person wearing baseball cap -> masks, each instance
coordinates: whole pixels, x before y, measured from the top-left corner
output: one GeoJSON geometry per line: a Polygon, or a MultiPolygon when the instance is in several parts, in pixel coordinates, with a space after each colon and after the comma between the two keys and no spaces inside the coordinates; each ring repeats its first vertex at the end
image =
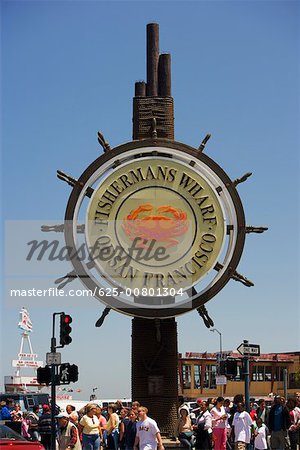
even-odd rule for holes
{"type": "Polygon", "coordinates": [[[61,413],[55,416],[58,422],[58,436],[57,441],[58,439],[59,450],[68,450],[72,449],[77,450],[81,450],[81,445],[79,437],[78,429],[69,419],[69,415],[66,413],[61,413]]]}
{"type": "Polygon", "coordinates": [[[41,443],[42,443],[46,450],[50,450],[51,448],[51,416],[50,409],[49,405],[43,403],[42,408],[43,412],[39,418],[38,425],[38,430],[40,434],[41,439],[41,443]]]}

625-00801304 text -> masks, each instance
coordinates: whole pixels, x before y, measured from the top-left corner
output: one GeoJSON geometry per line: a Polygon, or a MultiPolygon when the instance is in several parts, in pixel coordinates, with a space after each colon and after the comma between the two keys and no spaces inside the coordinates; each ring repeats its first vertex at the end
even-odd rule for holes
{"type": "Polygon", "coordinates": [[[10,289],[10,297],[46,297],[50,296],[53,297],[57,296],[64,297],[70,296],[71,297],[92,297],[97,294],[103,296],[112,297],[122,295],[130,297],[166,297],[170,296],[183,295],[183,290],[179,289],[163,287],[151,288],[124,288],[124,289],[113,287],[115,288],[105,288],[97,287],[93,290],[83,289],[71,289],[66,292],[62,289],[58,289],[57,287],[52,287],[45,289],[39,289],[35,288],[27,289],[10,289]]]}
{"type": "Polygon", "coordinates": [[[113,296],[124,295],[129,297],[133,296],[138,297],[162,297],[179,295],[183,295],[183,290],[179,289],[163,287],[151,288],[144,287],[142,288],[127,288],[123,289],[117,288],[99,288],[98,291],[99,295],[109,296],[113,296]]]}

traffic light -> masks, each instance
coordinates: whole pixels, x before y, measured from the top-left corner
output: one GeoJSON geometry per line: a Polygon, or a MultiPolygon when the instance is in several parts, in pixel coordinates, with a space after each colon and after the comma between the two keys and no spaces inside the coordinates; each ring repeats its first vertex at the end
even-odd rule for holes
{"type": "Polygon", "coordinates": [[[231,377],[233,378],[237,376],[237,361],[234,359],[228,359],[227,358],[226,363],[225,373],[227,377],[231,377]]]}
{"type": "Polygon", "coordinates": [[[62,346],[69,345],[72,341],[70,334],[72,330],[72,329],[70,325],[72,322],[72,318],[69,314],[62,313],[60,316],[60,345],[62,346]]]}
{"type": "Polygon", "coordinates": [[[37,370],[37,380],[39,384],[44,384],[49,385],[51,382],[51,367],[47,365],[44,367],[38,367],[37,370]]]}
{"type": "Polygon", "coordinates": [[[72,382],[77,382],[78,380],[79,371],[78,370],[78,366],[74,364],[71,364],[69,370],[69,380],[72,382]]]}
{"type": "Polygon", "coordinates": [[[219,375],[225,375],[226,373],[226,362],[227,361],[224,360],[220,361],[219,366],[219,375]]]}

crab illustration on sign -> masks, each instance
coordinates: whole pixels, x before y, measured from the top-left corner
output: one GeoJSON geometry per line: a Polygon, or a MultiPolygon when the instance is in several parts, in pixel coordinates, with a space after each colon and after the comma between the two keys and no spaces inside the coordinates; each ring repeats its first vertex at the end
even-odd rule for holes
{"type": "MultiPolygon", "coordinates": [[[[123,221],[122,227],[129,239],[133,241],[137,236],[145,240],[154,240],[161,243],[163,242],[166,248],[176,246],[179,242],[174,236],[182,236],[188,230],[189,224],[187,218],[187,213],[178,208],[163,205],[155,209],[152,204],[142,204],[125,217],[123,221]],[[154,211],[153,210],[158,212],[154,215],[150,213],[154,211]]],[[[140,243],[140,247],[146,248],[146,243],[140,243]]]]}

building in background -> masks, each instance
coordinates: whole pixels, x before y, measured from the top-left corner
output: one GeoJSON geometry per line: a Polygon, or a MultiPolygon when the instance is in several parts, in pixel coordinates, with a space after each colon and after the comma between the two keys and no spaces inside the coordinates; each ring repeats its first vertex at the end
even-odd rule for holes
{"type": "MultiPolygon", "coordinates": [[[[280,353],[262,354],[258,357],[250,357],[250,396],[256,398],[272,396],[275,394],[284,395],[284,369],[287,369],[287,396],[293,396],[295,392],[300,390],[300,352],[289,352],[287,353],[280,353]]],[[[197,353],[187,352],[184,357],[179,353],[179,394],[188,399],[215,397],[219,395],[218,375],[218,367],[219,353],[197,353]]],[[[238,393],[244,393],[244,383],[242,371],[242,358],[240,354],[232,352],[223,352],[222,356],[237,361],[237,374],[230,379],[227,377],[220,377],[222,382],[227,381],[223,386],[223,395],[227,397],[233,397],[238,393]]]]}

